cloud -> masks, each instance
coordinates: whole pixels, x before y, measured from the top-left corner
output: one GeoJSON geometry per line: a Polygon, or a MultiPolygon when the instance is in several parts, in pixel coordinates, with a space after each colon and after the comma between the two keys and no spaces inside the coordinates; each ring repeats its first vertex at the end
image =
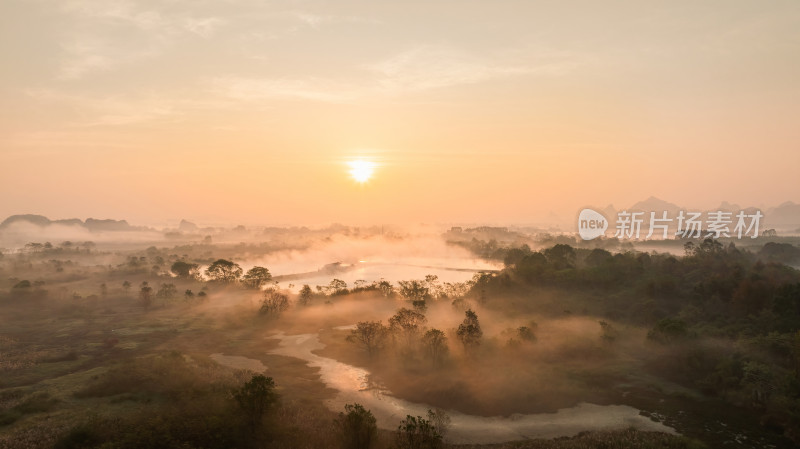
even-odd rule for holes
{"type": "Polygon", "coordinates": [[[79,127],[88,127],[110,125],[123,125],[158,120],[173,120],[179,113],[176,109],[176,102],[159,95],[150,94],[102,96],[97,97],[67,94],[51,89],[29,89],[24,92],[31,98],[43,103],[54,105],[62,104],[67,105],[76,113],[71,125],[79,127]]]}
{"type": "Polygon", "coordinates": [[[447,47],[437,46],[422,46],[398,54],[378,63],[367,66],[368,70],[375,72],[380,76],[379,83],[384,90],[391,93],[398,93],[439,88],[457,85],[472,84],[500,77],[533,72],[533,68],[529,67],[508,65],[490,60],[484,60],[464,52],[447,47]]]}
{"type": "Polygon", "coordinates": [[[57,74],[58,78],[64,80],[72,80],[79,79],[92,72],[109,70],[133,62],[160,54],[172,45],[175,40],[183,36],[198,36],[209,39],[221,27],[228,23],[224,19],[210,16],[198,17],[193,15],[173,12],[168,14],[155,9],[144,9],[132,2],[124,0],[69,0],[62,5],[62,11],[71,17],[66,22],[72,25],[74,35],[81,36],[63,45],[62,61],[57,74]]]}
{"type": "Polygon", "coordinates": [[[361,66],[362,72],[361,79],[343,79],[312,77],[302,78],[265,78],[230,76],[213,78],[210,82],[212,92],[239,101],[256,101],[273,98],[307,100],[327,102],[344,102],[366,97],[381,96],[395,96],[415,92],[483,82],[512,76],[546,72],[552,69],[548,64],[536,65],[518,65],[506,64],[494,58],[482,58],[449,47],[433,46],[424,46],[405,51],[378,62],[361,66]]]}
{"type": "Polygon", "coordinates": [[[301,99],[328,102],[341,102],[353,99],[362,94],[353,85],[326,79],[293,79],[247,78],[232,76],[228,77],[221,77],[211,80],[212,92],[231,99],[242,101],[255,101],[276,98],[301,99]]]}
{"type": "Polygon", "coordinates": [[[182,25],[186,30],[206,38],[210,38],[215,33],[217,29],[224,25],[227,21],[216,17],[197,18],[187,17],[182,20],[182,25]]]}
{"type": "Polygon", "coordinates": [[[166,23],[165,19],[160,12],[153,10],[141,10],[136,7],[134,3],[126,0],[71,0],[63,3],[62,8],[65,12],[85,18],[111,21],[115,21],[132,25],[143,30],[154,30],[163,28],[166,23]]]}
{"type": "Polygon", "coordinates": [[[106,53],[107,49],[100,41],[94,40],[83,39],[61,45],[64,52],[58,74],[58,79],[78,79],[88,72],[102,70],[107,70],[117,63],[113,58],[109,58],[106,53]]]}
{"type": "Polygon", "coordinates": [[[382,23],[379,20],[372,18],[357,16],[331,15],[325,15],[299,10],[287,11],[278,14],[278,16],[285,17],[298,21],[312,28],[318,28],[324,24],[335,23],[351,23],[374,24],[382,23]]]}

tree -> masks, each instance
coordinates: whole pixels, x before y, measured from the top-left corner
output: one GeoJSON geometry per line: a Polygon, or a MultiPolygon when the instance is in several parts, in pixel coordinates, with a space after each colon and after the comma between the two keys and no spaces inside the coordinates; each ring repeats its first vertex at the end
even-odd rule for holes
{"type": "Polygon", "coordinates": [[[213,263],[206,269],[205,273],[211,280],[226,283],[232,283],[237,281],[241,277],[243,270],[237,263],[223,259],[219,259],[213,263]]]}
{"type": "Polygon", "coordinates": [[[396,335],[404,337],[405,342],[408,346],[412,346],[416,338],[422,330],[427,320],[425,315],[415,310],[405,308],[401,308],[396,314],[389,319],[389,329],[396,335]]]}
{"type": "Polygon", "coordinates": [[[132,286],[132,284],[128,281],[127,280],[122,283],[122,287],[127,296],[132,286]]]}
{"type": "Polygon", "coordinates": [[[328,284],[327,290],[330,295],[342,295],[348,293],[347,287],[347,283],[345,281],[335,278],[328,284]]]}
{"type": "Polygon", "coordinates": [[[426,352],[436,366],[437,365],[441,364],[448,352],[447,339],[446,335],[441,330],[435,329],[430,329],[423,335],[422,340],[426,352]]]}
{"type": "Polygon", "coordinates": [[[413,301],[412,302],[412,307],[417,311],[424,314],[427,309],[427,304],[425,300],[415,300],[413,301]]]}
{"type": "Polygon", "coordinates": [[[12,294],[17,297],[27,297],[32,296],[33,292],[33,284],[28,280],[21,280],[14,284],[11,290],[12,294]]]}
{"type": "Polygon", "coordinates": [[[365,349],[371,358],[384,346],[387,334],[387,328],[379,321],[365,321],[358,323],[347,338],[348,341],[359,344],[365,349]]]}
{"type": "Polygon", "coordinates": [[[574,266],[576,257],[574,249],[570,246],[565,244],[558,244],[550,248],[545,250],[544,255],[549,263],[556,269],[559,270],[567,268],[571,268],[574,266]]]}
{"type": "Polygon", "coordinates": [[[18,282],[11,288],[19,290],[29,289],[32,287],[32,283],[28,280],[23,280],[18,282]]]}
{"type": "Polygon", "coordinates": [[[271,288],[264,291],[264,295],[259,312],[263,315],[267,315],[272,317],[276,317],[289,308],[289,303],[288,296],[275,288],[271,288]]]}
{"type": "Polygon", "coordinates": [[[511,248],[507,251],[503,261],[505,266],[511,266],[516,264],[521,261],[532,252],[530,248],[527,244],[523,244],[520,248],[511,248]]]}
{"type": "Polygon", "coordinates": [[[242,278],[242,283],[246,286],[253,289],[259,289],[266,284],[272,280],[272,276],[267,268],[255,266],[248,271],[242,278]]]}
{"type": "Polygon", "coordinates": [[[381,279],[381,280],[378,284],[378,288],[383,296],[386,298],[391,298],[394,293],[394,289],[391,283],[390,282],[383,279],[381,279]]]}
{"type": "Polygon", "coordinates": [[[767,402],[776,388],[776,376],[772,367],[766,364],[754,361],[749,361],[744,363],[742,385],[750,388],[753,401],[758,404],[763,404],[767,402]]]}
{"type": "Polygon", "coordinates": [[[437,433],[442,436],[443,440],[445,438],[449,430],[451,423],[451,418],[443,409],[437,408],[433,410],[428,409],[427,416],[428,420],[434,427],[437,433]]]}
{"type": "Polygon", "coordinates": [[[190,300],[191,299],[195,296],[192,290],[190,289],[186,289],[184,293],[184,297],[186,300],[190,300]]]}
{"type": "Polygon", "coordinates": [[[429,288],[425,285],[425,281],[412,280],[408,281],[399,281],[398,283],[400,287],[399,294],[405,299],[411,301],[423,301],[429,297],[429,288]]]}
{"type": "Polygon", "coordinates": [[[371,412],[358,403],[344,405],[344,412],[340,412],[337,419],[334,422],[334,426],[338,435],[343,448],[348,449],[368,449],[374,445],[377,437],[377,427],[376,420],[371,412]]]}
{"type": "Polygon", "coordinates": [[[301,306],[305,306],[309,305],[313,296],[313,292],[309,285],[305,283],[299,292],[298,298],[298,302],[301,306]]]}
{"type": "Polygon", "coordinates": [[[599,248],[595,248],[588,254],[585,260],[587,266],[596,267],[608,262],[613,259],[613,255],[608,251],[604,249],[599,248]]]}
{"type": "Polygon", "coordinates": [[[170,283],[162,283],[159,289],[156,294],[156,297],[163,300],[168,299],[174,298],[177,294],[177,289],[174,284],[170,283]]]}
{"type": "Polygon", "coordinates": [[[401,423],[397,430],[396,437],[396,441],[398,449],[435,449],[443,447],[442,437],[431,422],[419,416],[415,417],[407,414],[406,419],[401,421],[401,423]]]}
{"type": "Polygon", "coordinates": [[[687,324],[682,319],[669,317],[659,320],[653,328],[648,332],[647,337],[649,339],[663,344],[667,344],[686,339],[689,335],[687,324]]]}
{"type": "Polygon", "coordinates": [[[106,298],[108,294],[108,288],[106,284],[107,283],[101,283],[100,286],[100,290],[101,296],[102,298],[106,298]]]}
{"type": "Polygon", "coordinates": [[[457,330],[457,336],[466,350],[471,350],[480,345],[481,339],[483,335],[476,313],[469,308],[465,313],[465,318],[459,326],[457,330]]]}
{"type": "Polygon", "coordinates": [[[424,280],[424,284],[428,291],[426,295],[422,300],[431,299],[439,299],[446,296],[444,286],[439,283],[439,279],[437,275],[427,274],[424,280]]]}
{"type": "Polygon", "coordinates": [[[141,283],[139,296],[141,305],[146,309],[148,309],[152,303],[152,288],[146,280],[141,283]]]}
{"type": "Polygon", "coordinates": [[[241,410],[245,413],[252,430],[257,430],[262,424],[263,417],[272,405],[278,401],[279,396],[275,391],[276,386],[272,377],[267,377],[260,374],[254,376],[240,388],[233,393],[234,398],[238,404],[241,410]]]}
{"type": "MultiPolygon", "coordinates": [[[[506,345],[509,347],[516,348],[525,343],[530,343],[536,341],[536,336],[532,328],[527,326],[521,326],[516,328],[507,328],[500,334],[506,339],[506,345]]],[[[533,323],[534,327],[535,323],[533,323]]]]}
{"type": "Polygon", "coordinates": [[[177,261],[172,264],[170,271],[178,277],[195,279],[199,277],[200,273],[199,266],[198,264],[191,263],[183,261],[177,261]]]}

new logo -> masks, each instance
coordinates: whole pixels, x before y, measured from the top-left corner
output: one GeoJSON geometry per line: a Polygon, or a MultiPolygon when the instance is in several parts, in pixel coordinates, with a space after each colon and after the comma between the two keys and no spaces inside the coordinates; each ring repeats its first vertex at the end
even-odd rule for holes
{"type": "Polygon", "coordinates": [[[591,240],[603,235],[608,228],[608,220],[600,213],[588,208],[581,210],[578,219],[578,228],[580,237],[585,240],[591,240]]]}

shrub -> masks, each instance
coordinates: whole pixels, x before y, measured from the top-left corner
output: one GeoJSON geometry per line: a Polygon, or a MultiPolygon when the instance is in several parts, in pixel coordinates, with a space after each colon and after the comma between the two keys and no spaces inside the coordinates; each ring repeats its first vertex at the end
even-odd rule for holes
{"type": "Polygon", "coordinates": [[[362,405],[356,403],[354,404],[346,404],[344,408],[346,412],[340,412],[338,417],[334,423],[343,448],[348,449],[369,449],[375,442],[377,435],[377,428],[376,419],[370,411],[365,409],[362,405]]]}

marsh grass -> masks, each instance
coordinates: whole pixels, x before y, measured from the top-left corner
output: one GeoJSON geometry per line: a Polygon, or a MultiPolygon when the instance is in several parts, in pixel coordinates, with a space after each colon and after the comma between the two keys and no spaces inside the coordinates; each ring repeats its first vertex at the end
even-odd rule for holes
{"type": "Polygon", "coordinates": [[[57,398],[52,397],[49,393],[41,391],[25,395],[20,391],[13,391],[10,393],[5,393],[1,399],[6,404],[4,408],[0,410],[0,426],[12,424],[21,418],[26,415],[49,411],[60,402],[57,398]]]}
{"type": "Polygon", "coordinates": [[[704,449],[708,447],[698,441],[679,436],[665,434],[658,432],[645,432],[632,429],[615,431],[602,431],[582,432],[573,437],[562,437],[551,440],[537,439],[528,441],[486,445],[465,445],[451,446],[463,449],[596,449],[600,448],[605,449],[704,449]]]}

